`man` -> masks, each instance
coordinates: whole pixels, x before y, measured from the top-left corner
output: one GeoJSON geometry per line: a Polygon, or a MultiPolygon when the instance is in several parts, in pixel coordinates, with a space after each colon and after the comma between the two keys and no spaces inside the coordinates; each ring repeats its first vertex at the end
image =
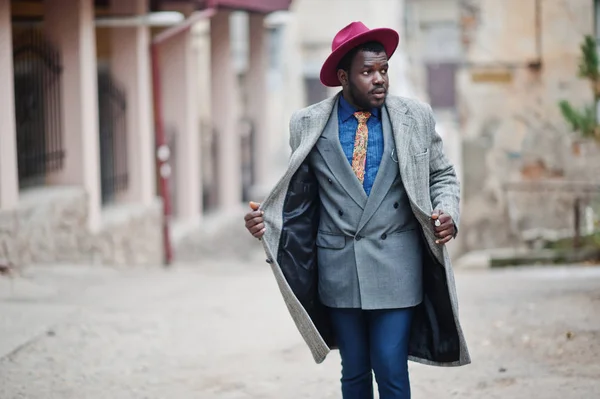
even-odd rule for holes
{"type": "Polygon", "coordinates": [[[339,349],[342,362],[342,392],[345,399],[373,399],[372,371],[376,378],[381,399],[410,399],[407,360],[442,366],[457,366],[471,363],[458,318],[458,308],[452,269],[445,244],[455,236],[459,218],[459,185],[453,167],[444,155],[442,140],[436,132],[431,107],[413,100],[388,96],[388,61],[398,45],[399,35],[391,29],[369,29],[361,22],[354,22],[342,29],[333,39],[332,52],[323,65],[320,77],[325,86],[342,86],[342,91],[334,97],[294,113],[290,123],[291,159],[286,173],[261,205],[251,202],[252,211],[245,216],[246,227],[253,236],[261,239],[282,294],[296,325],[318,363],[322,362],[331,348],[339,349]]]}

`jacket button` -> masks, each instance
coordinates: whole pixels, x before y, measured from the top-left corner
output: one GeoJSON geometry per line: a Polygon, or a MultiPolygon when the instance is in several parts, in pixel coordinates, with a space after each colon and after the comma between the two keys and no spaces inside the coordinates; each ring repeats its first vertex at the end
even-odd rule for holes
{"type": "Polygon", "coordinates": [[[355,238],[356,241],[360,241],[362,238],[363,237],[359,235],[358,234],[355,238]]]}
{"type": "Polygon", "coordinates": [[[271,264],[273,263],[273,260],[269,258],[267,258],[266,261],[266,263],[271,264]]]}
{"type": "Polygon", "coordinates": [[[339,210],[338,212],[339,216],[343,216],[344,213],[343,210],[339,210]]]}
{"type": "Polygon", "coordinates": [[[381,236],[382,241],[383,240],[386,240],[387,236],[386,232],[385,234],[384,232],[381,236]]]}
{"type": "Polygon", "coordinates": [[[398,202],[395,202],[393,206],[394,206],[394,207],[396,210],[399,206],[398,202]]]}
{"type": "Polygon", "coordinates": [[[328,183],[332,184],[332,179],[330,178],[328,178],[328,183]]]}

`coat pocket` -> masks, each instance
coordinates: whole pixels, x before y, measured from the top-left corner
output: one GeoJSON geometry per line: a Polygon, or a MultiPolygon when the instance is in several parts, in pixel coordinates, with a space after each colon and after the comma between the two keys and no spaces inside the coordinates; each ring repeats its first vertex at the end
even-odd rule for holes
{"type": "Polygon", "coordinates": [[[341,249],[345,247],[345,241],[346,239],[344,235],[335,235],[330,233],[326,233],[319,231],[317,235],[316,241],[316,245],[319,247],[329,249],[341,249]]]}
{"type": "Polygon", "coordinates": [[[415,163],[419,163],[428,161],[429,159],[429,149],[424,150],[426,151],[416,154],[413,156],[415,163]]]}

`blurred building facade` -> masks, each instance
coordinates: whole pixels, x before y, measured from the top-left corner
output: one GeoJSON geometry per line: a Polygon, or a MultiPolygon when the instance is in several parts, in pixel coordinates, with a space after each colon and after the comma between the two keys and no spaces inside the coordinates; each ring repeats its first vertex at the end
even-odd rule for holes
{"type": "Polygon", "coordinates": [[[113,264],[154,264],[196,245],[205,215],[237,209],[243,200],[261,200],[278,177],[289,156],[288,123],[292,111],[334,95],[340,89],[323,87],[317,77],[336,33],[351,21],[361,20],[370,28],[388,26],[400,32],[401,44],[391,61],[391,93],[428,101],[434,109],[438,130],[462,183],[463,213],[460,238],[451,244],[451,253],[522,244],[526,232],[538,226],[552,230],[572,228],[574,192],[599,182],[597,146],[577,139],[563,121],[556,102],[564,98],[579,106],[592,100],[587,84],[577,77],[579,46],[585,34],[600,36],[598,0],[329,0],[133,0],[0,0],[0,256],[16,262],[88,261],[113,264]],[[177,11],[190,23],[147,19],[149,12],[177,11]],[[547,189],[524,191],[523,186],[531,182],[554,189],[550,195],[547,189]]]}
{"type": "Polygon", "coordinates": [[[165,223],[198,226],[204,213],[226,209],[240,203],[247,191],[258,188],[269,170],[271,151],[257,152],[274,129],[272,114],[261,106],[269,101],[269,33],[282,23],[266,24],[269,13],[288,9],[291,0],[130,1],[88,0],[0,0],[0,191],[0,256],[14,263],[91,262],[111,264],[160,264],[171,249],[174,229],[164,230],[165,223]],[[246,38],[249,42],[244,74],[236,69],[232,40],[235,10],[247,13],[246,38]],[[188,19],[181,22],[148,18],[151,12],[176,11],[188,19]],[[157,149],[155,132],[164,132],[164,145],[157,149]],[[248,91],[250,100],[243,101],[242,93],[248,91]],[[163,208],[166,194],[171,206],[163,208]]]}
{"type": "Polygon", "coordinates": [[[465,172],[465,206],[469,211],[463,223],[468,230],[465,243],[466,248],[493,247],[522,242],[534,229],[563,230],[573,235],[574,203],[580,196],[585,200],[588,184],[592,187],[600,182],[599,152],[594,143],[582,142],[569,128],[559,112],[558,102],[564,98],[579,106],[593,103],[593,97],[588,83],[578,77],[578,67],[584,35],[593,35],[597,24],[598,2],[591,0],[573,0],[566,2],[555,0],[532,0],[523,2],[511,1],[503,2],[502,7],[491,1],[464,3],[461,9],[461,23],[467,66],[458,77],[460,92],[460,110],[465,162],[470,167],[465,172]],[[540,188],[530,192],[521,190],[532,183],[538,184],[540,188]]]}
{"type": "Polygon", "coordinates": [[[461,222],[460,251],[465,251],[521,245],[536,231],[562,231],[565,235],[573,234],[574,220],[574,205],[578,199],[589,199],[585,193],[600,182],[597,145],[582,141],[568,127],[561,116],[558,105],[559,100],[566,99],[579,106],[592,103],[592,95],[587,83],[577,76],[580,48],[584,35],[598,33],[599,2],[592,0],[503,0],[407,0],[405,33],[411,78],[437,110],[436,117],[454,120],[460,143],[459,154],[463,193],[463,214],[461,222]]]}

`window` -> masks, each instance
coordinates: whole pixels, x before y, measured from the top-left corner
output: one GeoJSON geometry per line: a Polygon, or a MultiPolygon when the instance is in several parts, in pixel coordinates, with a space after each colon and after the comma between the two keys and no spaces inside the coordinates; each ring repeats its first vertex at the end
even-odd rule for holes
{"type": "Polygon", "coordinates": [[[427,76],[427,88],[431,106],[434,108],[454,109],[456,105],[456,93],[455,82],[456,68],[457,64],[452,62],[442,62],[438,63],[432,62],[426,64],[427,76]]]}
{"type": "Polygon", "coordinates": [[[600,48],[598,45],[600,42],[600,0],[595,0],[594,3],[594,29],[597,46],[597,49],[600,50],[600,48]]]}
{"type": "Polygon", "coordinates": [[[283,49],[284,44],[283,41],[284,27],[282,26],[271,27],[268,31],[269,45],[268,52],[269,50],[269,60],[270,68],[276,70],[280,69],[283,64],[283,49]]]}
{"type": "Polygon", "coordinates": [[[319,78],[315,77],[305,77],[304,82],[306,97],[307,105],[311,105],[320,102],[328,97],[328,92],[326,87],[321,83],[319,78]]]}
{"type": "Polygon", "coordinates": [[[61,85],[62,73],[61,55],[57,48],[47,40],[40,31],[31,29],[24,31],[16,36],[13,45],[14,95],[15,107],[18,172],[19,184],[21,188],[44,185],[48,174],[62,170],[65,153],[63,144],[62,105],[61,85]]]}

